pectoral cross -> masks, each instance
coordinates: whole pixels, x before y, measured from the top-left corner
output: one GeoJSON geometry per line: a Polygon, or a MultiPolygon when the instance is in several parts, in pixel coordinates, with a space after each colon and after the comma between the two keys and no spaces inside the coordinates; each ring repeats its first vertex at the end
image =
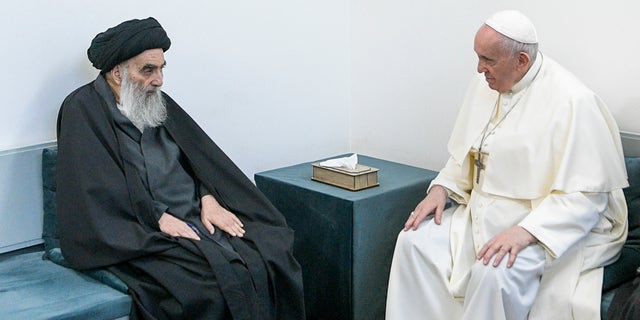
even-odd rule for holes
{"type": "Polygon", "coordinates": [[[485,166],[482,161],[482,155],[479,151],[477,154],[477,157],[474,162],[476,167],[476,184],[480,183],[479,182],[480,174],[481,170],[484,170],[485,166]]]}

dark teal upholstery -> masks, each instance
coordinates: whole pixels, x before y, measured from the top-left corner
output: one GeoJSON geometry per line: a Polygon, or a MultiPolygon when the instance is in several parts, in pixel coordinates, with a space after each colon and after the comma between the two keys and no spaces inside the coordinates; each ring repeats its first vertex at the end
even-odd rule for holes
{"type": "Polygon", "coordinates": [[[627,157],[625,160],[629,182],[629,186],[623,190],[626,198],[628,210],[628,224],[629,231],[627,239],[618,260],[612,264],[604,268],[603,291],[603,299],[601,308],[602,318],[606,320],[606,312],[615,293],[615,289],[623,284],[633,280],[636,276],[636,270],[640,265],[640,157],[627,157]]]}
{"type": "MultiPolygon", "coordinates": [[[[44,209],[43,222],[43,237],[45,250],[44,254],[44,258],[49,260],[64,267],[69,267],[60,250],[59,238],[57,230],[56,207],[55,195],[56,193],[56,173],[55,168],[57,157],[57,149],[53,148],[47,148],[43,150],[42,159],[43,195],[43,205],[44,209]]],[[[127,285],[108,270],[100,269],[82,271],[87,275],[111,287],[124,293],[127,293],[127,285]]]]}
{"type": "Polygon", "coordinates": [[[51,249],[55,248],[59,248],[59,237],[57,232],[56,207],[55,195],[56,191],[55,165],[57,156],[57,150],[52,148],[47,148],[43,150],[42,163],[43,199],[44,214],[43,219],[43,232],[42,237],[44,241],[45,252],[47,252],[51,249]]]}
{"type": "MultiPolygon", "coordinates": [[[[91,270],[85,270],[81,272],[86,275],[107,285],[123,293],[128,293],[128,288],[126,284],[111,272],[104,269],[93,269],[91,270]]],[[[64,267],[71,268],[67,262],[62,255],[60,248],[54,248],[49,250],[46,254],[46,258],[59,265],[64,267]]]]}
{"type": "Polygon", "coordinates": [[[127,318],[131,308],[132,298],[127,293],[127,286],[111,273],[105,270],[87,270],[82,272],[69,268],[60,251],[56,223],[55,197],[56,187],[55,165],[57,156],[56,149],[43,149],[42,163],[43,193],[43,228],[44,252],[37,247],[29,248],[24,252],[12,253],[0,259],[0,319],[114,319],[127,318]]]}
{"type": "Polygon", "coordinates": [[[131,297],[123,293],[113,289],[85,275],[42,259],[42,252],[31,252],[10,257],[0,263],[0,319],[6,320],[69,319],[114,319],[127,316],[130,310],[131,297]]]}
{"type": "Polygon", "coordinates": [[[635,271],[640,264],[640,158],[626,158],[627,172],[630,186],[624,189],[625,197],[627,201],[628,213],[629,233],[620,258],[614,263],[605,268],[603,291],[606,291],[634,278],[635,276],[635,271]]]}

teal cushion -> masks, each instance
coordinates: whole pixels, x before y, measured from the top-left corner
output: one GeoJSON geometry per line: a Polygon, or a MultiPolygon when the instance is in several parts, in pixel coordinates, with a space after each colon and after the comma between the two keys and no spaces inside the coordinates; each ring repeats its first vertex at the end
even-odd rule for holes
{"type": "Polygon", "coordinates": [[[625,195],[629,212],[629,236],[627,242],[636,249],[640,249],[640,157],[635,157],[633,158],[627,158],[626,163],[629,182],[630,186],[624,190],[625,195]]]}
{"type": "MultiPolygon", "coordinates": [[[[44,259],[48,259],[57,264],[64,267],[71,267],[61,253],[57,228],[56,207],[56,172],[57,148],[44,148],[42,155],[43,202],[43,236],[45,250],[43,256],[44,259]]],[[[127,285],[109,271],[103,269],[83,270],[85,274],[123,293],[127,293],[127,285]]]]}
{"type": "Polygon", "coordinates": [[[59,248],[59,237],[57,231],[56,206],[55,196],[56,190],[56,168],[57,148],[44,148],[42,156],[42,171],[43,193],[43,207],[44,211],[43,220],[43,232],[42,237],[44,241],[45,252],[47,252],[51,249],[55,248],[59,248]]]}
{"type": "Polygon", "coordinates": [[[42,252],[33,252],[14,256],[2,261],[0,267],[0,319],[6,320],[14,319],[19,320],[28,319],[32,320],[43,319],[114,319],[129,315],[131,304],[131,296],[113,289],[81,273],[58,265],[42,259],[42,252]]]}
{"type": "Polygon", "coordinates": [[[627,157],[625,160],[629,182],[629,186],[623,190],[626,198],[628,210],[628,225],[629,231],[628,236],[619,259],[614,263],[604,268],[603,293],[633,279],[636,274],[636,270],[640,265],[640,157],[627,157]]]}
{"type": "Polygon", "coordinates": [[[606,320],[607,318],[607,312],[612,302],[616,292],[615,288],[614,290],[610,290],[602,294],[601,307],[601,318],[602,320],[606,320]]]}
{"type": "MultiPolygon", "coordinates": [[[[90,277],[103,283],[121,292],[126,293],[128,292],[128,286],[123,282],[116,276],[112,273],[104,269],[92,269],[90,270],[83,270],[82,272],[90,277]]],[[[49,250],[45,257],[57,264],[66,267],[70,267],[68,263],[64,258],[59,248],[56,248],[49,250]]]]}

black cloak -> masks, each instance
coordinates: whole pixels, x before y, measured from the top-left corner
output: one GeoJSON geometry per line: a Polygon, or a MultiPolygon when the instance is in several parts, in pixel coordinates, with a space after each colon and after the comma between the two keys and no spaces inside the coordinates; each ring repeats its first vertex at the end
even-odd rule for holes
{"type": "MultiPolygon", "coordinates": [[[[72,266],[79,269],[107,267],[128,283],[133,298],[132,317],[152,318],[144,304],[149,301],[150,294],[171,296],[168,301],[178,301],[179,308],[202,308],[202,292],[194,292],[176,280],[157,283],[153,276],[171,278],[176,268],[158,270],[157,256],[169,262],[180,270],[194,267],[181,265],[197,258],[205,262],[205,268],[197,278],[212,274],[233,319],[254,319],[265,316],[258,310],[255,293],[248,292],[237,276],[237,270],[232,268],[231,259],[215,248],[202,248],[200,241],[172,237],[160,232],[151,197],[144,187],[132,164],[123,159],[123,146],[116,133],[115,125],[109,108],[115,108],[115,98],[103,76],[99,75],[96,80],[74,91],[64,100],[58,116],[57,206],[60,240],[62,253],[72,266]],[[185,292],[188,297],[177,297],[185,292]]],[[[242,220],[246,232],[243,238],[234,237],[229,240],[242,254],[247,247],[258,253],[268,277],[268,291],[271,297],[270,312],[277,319],[304,319],[302,279],[300,267],[292,252],[293,232],[287,225],[283,216],[195,122],[165,93],[168,117],[164,126],[186,157],[196,179],[202,183],[223,207],[234,213],[242,220]]],[[[222,304],[220,300],[209,303],[222,304]]]]}

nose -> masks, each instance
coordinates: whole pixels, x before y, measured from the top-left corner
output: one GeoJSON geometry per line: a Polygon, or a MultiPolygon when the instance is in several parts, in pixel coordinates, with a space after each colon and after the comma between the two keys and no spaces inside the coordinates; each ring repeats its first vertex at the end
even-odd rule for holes
{"type": "Polygon", "coordinates": [[[488,71],[486,67],[482,62],[483,61],[479,60],[477,66],[477,72],[480,73],[484,73],[488,71]]]}
{"type": "Polygon", "coordinates": [[[157,87],[161,87],[163,83],[163,75],[162,70],[155,71],[151,78],[149,84],[154,86],[157,87]]]}

